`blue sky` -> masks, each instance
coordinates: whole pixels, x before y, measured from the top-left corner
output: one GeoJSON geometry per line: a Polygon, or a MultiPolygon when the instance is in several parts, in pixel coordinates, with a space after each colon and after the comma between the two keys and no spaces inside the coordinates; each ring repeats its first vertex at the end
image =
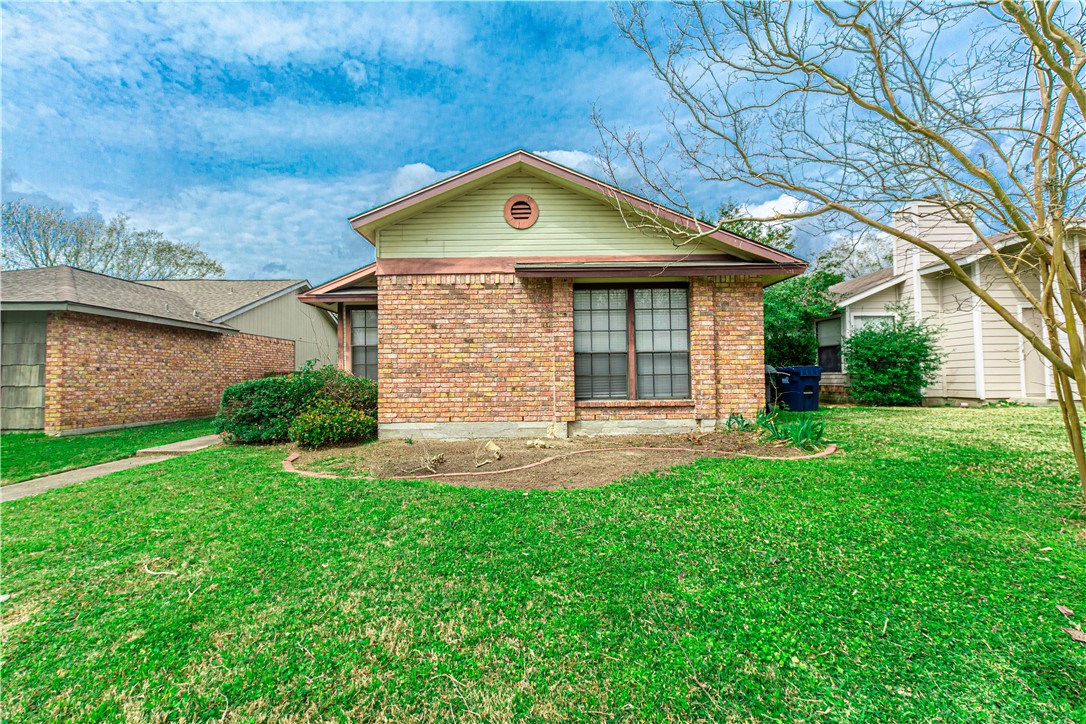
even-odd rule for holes
{"type": "MultiPolygon", "coordinates": [[[[229,277],[306,277],[315,284],[371,261],[373,248],[350,229],[347,217],[519,146],[596,175],[592,157],[600,141],[590,119],[595,106],[614,124],[662,134],[659,110],[667,100],[637,51],[618,35],[607,4],[450,3],[436,4],[3,4],[2,129],[3,195],[103,215],[126,212],[138,226],[160,229],[173,239],[196,242],[224,263],[229,277]]],[[[742,189],[705,188],[693,193],[710,209],[720,197],[767,203],[742,189]]]]}

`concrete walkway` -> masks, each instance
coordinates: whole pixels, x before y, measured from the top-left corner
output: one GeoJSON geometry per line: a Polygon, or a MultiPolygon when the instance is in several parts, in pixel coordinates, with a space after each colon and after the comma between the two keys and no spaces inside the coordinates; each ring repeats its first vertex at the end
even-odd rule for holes
{"type": "Polygon", "coordinates": [[[209,435],[175,443],[139,450],[135,457],[110,462],[37,478],[6,486],[0,487],[0,502],[5,502],[41,493],[53,489],[80,483],[120,471],[152,464],[212,446],[221,443],[220,435],[209,435]]]}

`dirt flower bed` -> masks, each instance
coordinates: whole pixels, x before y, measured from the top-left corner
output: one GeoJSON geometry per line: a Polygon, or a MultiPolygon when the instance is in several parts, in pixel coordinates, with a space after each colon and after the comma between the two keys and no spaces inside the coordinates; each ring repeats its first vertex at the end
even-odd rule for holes
{"type": "Polygon", "coordinates": [[[789,446],[759,442],[757,434],[752,432],[716,432],[701,434],[587,436],[561,440],[500,439],[461,441],[417,441],[393,440],[313,451],[296,450],[299,456],[292,462],[298,470],[381,479],[404,478],[431,478],[454,485],[491,488],[524,489],[559,489],[600,486],[631,474],[665,469],[704,457],[725,457],[741,455],[789,458],[808,456],[805,452],[789,446]]]}

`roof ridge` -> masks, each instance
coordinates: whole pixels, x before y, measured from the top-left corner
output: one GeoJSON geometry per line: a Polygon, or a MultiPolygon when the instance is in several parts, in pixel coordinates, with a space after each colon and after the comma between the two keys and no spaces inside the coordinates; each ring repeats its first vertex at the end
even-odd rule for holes
{"type": "Polygon", "coordinates": [[[171,279],[159,279],[143,280],[144,283],[151,284],[161,282],[211,282],[220,283],[259,282],[281,282],[285,283],[308,282],[303,278],[286,278],[256,279],[235,279],[213,278],[193,278],[179,279],[173,278],[171,279]]]}

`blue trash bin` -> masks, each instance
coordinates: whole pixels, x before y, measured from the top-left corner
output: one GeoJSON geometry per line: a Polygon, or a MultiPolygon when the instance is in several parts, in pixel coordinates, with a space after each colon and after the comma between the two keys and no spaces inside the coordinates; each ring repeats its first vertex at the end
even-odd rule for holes
{"type": "Polygon", "coordinates": [[[785,406],[791,411],[804,412],[815,411],[819,410],[819,387],[822,370],[820,366],[795,366],[778,368],[777,372],[781,373],[779,402],[785,406]]]}

